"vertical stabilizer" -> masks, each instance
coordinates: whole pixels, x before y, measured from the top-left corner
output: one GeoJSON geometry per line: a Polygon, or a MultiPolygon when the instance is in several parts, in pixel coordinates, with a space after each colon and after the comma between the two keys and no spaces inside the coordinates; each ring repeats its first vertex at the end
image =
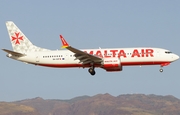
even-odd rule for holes
{"type": "Polygon", "coordinates": [[[8,32],[10,39],[10,41],[12,45],[13,50],[16,52],[23,53],[30,52],[43,51],[47,51],[47,49],[44,49],[36,46],[32,44],[29,40],[21,31],[12,21],[7,21],[6,24],[8,32]]]}

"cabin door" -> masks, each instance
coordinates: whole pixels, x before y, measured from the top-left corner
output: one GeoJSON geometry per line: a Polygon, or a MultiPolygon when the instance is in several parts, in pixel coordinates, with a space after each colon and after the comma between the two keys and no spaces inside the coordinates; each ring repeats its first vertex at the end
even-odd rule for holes
{"type": "Polygon", "coordinates": [[[36,62],[39,62],[39,57],[38,53],[36,53],[35,58],[36,62]]]}

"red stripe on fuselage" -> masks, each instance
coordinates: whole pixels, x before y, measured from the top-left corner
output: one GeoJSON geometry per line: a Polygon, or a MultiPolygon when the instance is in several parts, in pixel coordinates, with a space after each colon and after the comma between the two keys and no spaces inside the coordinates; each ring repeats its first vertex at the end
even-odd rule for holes
{"type": "MultiPolygon", "coordinates": [[[[123,62],[122,61],[121,66],[133,66],[148,65],[161,65],[166,64],[171,62],[157,61],[159,62],[123,62]]],[[[89,67],[92,65],[88,64],[84,65],[80,64],[37,64],[35,65],[50,67],[59,68],[63,68],[78,67],[89,67]]],[[[99,64],[97,64],[93,66],[97,67],[101,67],[103,66],[99,64]]]]}

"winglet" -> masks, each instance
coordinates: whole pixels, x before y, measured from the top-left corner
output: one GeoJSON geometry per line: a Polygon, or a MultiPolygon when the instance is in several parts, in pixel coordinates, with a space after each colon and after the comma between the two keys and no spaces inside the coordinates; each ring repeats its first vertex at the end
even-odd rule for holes
{"type": "Polygon", "coordinates": [[[63,47],[62,45],[62,48],[67,48],[69,45],[63,37],[61,34],[60,37],[63,47]]]}

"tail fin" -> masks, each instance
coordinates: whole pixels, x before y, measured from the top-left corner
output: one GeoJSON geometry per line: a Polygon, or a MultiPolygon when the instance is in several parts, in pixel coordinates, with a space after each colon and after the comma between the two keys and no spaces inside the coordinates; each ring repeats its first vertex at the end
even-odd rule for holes
{"type": "Polygon", "coordinates": [[[36,46],[32,44],[29,40],[21,31],[12,21],[7,21],[6,24],[9,35],[13,50],[16,52],[23,53],[30,52],[43,51],[47,51],[47,49],[44,49],[36,46]]]}

